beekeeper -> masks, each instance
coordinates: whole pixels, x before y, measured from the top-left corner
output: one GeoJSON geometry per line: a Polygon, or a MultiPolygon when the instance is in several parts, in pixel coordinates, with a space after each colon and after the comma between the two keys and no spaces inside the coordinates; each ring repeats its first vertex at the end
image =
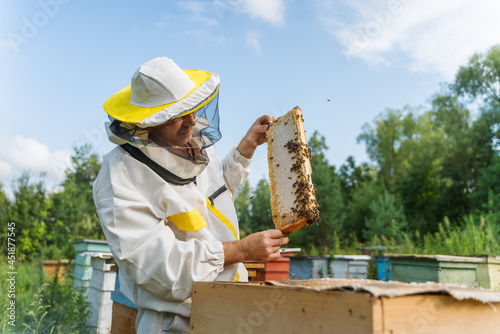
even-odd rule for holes
{"type": "Polygon", "coordinates": [[[218,103],[220,82],[217,74],[199,70],[181,70],[171,59],[160,57],[145,63],[132,76],[131,84],[115,94],[105,102],[104,108],[111,120],[106,126],[110,140],[117,145],[104,159],[101,170],[94,184],[93,193],[98,215],[105,235],[119,268],[120,289],[138,308],[136,327],[138,333],[160,333],[189,332],[192,285],[196,281],[247,281],[247,273],[242,261],[266,261],[279,258],[279,247],[289,241],[279,230],[269,230],[252,234],[240,240],[238,223],[233,203],[237,189],[249,175],[249,164],[257,146],[265,142],[265,132],[274,119],[267,115],[258,118],[237,146],[231,149],[222,161],[217,160],[212,146],[220,139],[218,103]]]}

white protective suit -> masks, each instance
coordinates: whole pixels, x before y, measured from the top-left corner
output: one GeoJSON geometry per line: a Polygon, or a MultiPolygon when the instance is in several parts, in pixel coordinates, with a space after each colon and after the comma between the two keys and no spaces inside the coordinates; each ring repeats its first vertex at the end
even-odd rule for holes
{"type": "Polygon", "coordinates": [[[127,153],[120,146],[113,149],[105,158],[100,172],[94,184],[93,193],[98,215],[107,241],[118,265],[121,292],[138,307],[163,312],[170,312],[186,317],[190,317],[192,286],[195,281],[248,281],[247,272],[242,263],[225,266],[222,242],[233,241],[239,238],[239,229],[233,202],[237,189],[248,176],[250,161],[233,148],[221,162],[216,159],[212,146],[206,150],[210,159],[208,166],[194,164],[160,147],[146,146],[140,149],[153,160],[171,172],[183,178],[197,176],[196,183],[181,186],[169,184],[148,167],[127,153]],[[229,189],[214,199],[213,205],[206,199],[224,185],[229,189]]]}

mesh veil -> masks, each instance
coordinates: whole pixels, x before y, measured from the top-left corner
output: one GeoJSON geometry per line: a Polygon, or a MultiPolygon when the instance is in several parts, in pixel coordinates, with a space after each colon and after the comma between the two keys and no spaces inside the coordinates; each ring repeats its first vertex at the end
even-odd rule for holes
{"type": "MultiPolygon", "coordinates": [[[[191,139],[185,147],[174,147],[170,146],[154,135],[146,128],[141,128],[135,124],[125,123],[112,119],[110,129],[113,134],[123,140],[137,147],[146,146],[154,146],[161,147],[181,157],[191,161],[196,164],[208,164],[209,160],[206,151],[207,148],[215,144],[222,136],[219,127],[220,123],[218,103],[219,99],[219,92],[218,89],[214,91],[215,96],[211,95],[207,99],[212,98],[210,102],[197,110],[194,106],[196,124],[193,128],[191,139]]],[[[172,119],[188,114],[190,110],[187,110],[172,119]]],[[[163,131],[168,131],[168,125],[166,125],[163,131]]]]}

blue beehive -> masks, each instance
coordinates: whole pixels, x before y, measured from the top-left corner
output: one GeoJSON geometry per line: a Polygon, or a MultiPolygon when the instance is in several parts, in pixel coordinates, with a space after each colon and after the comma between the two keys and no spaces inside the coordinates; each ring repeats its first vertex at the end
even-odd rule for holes
{"type": "Polygon", "coordinates": [[[377,256],[375,257],[377,264],[377,276],[378,280],[385,281],[389,281],[391,276],[391,263],[390,263],[388,258],[384,256],[377,256]]]}
{"type": "Polygon", "coordinates": [[[74,241],[75,245],[76,257],[74,262],[75,266],[73,276],[73,288],[89,288],[90,282],[92,275],[91,258],[90,254],[82,256],[82,253],[111,253],[110,249],[106,241],[104,240],[79,239],[74,241]]]}

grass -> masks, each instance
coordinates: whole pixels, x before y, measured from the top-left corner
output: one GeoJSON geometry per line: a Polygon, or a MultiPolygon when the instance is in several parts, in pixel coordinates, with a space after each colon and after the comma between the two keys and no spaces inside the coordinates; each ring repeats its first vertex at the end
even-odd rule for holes
{"type": "MultiPolygon", "coordinates": [[[[90,328],[86,324],[86,318],[88,314],[87,303],[82,291],[73,289],[72,285],[71,268],[67,271],[63,282],[55,278],[51,278],[44,274],[41,260],[16,263],[15,299],[11,298],[6,294],[0,295],[0,305],[1,309],[0,328],[2,333],[12,334],[17,333],[43,334],[47,333],[54,334],[79,334],[88,333],[90,328]],[[8,307],[11,300],[15,300],[16,309],[15,326],[12,326],[12,319],[8,317],[9,313],[8,307]]],[[[8,284],[9,272],[7,263],[0,263],[0,287],[2,291],[8,291],[8,284]]]]}
{"type": "Polygon", "coordinates": [[[475,216],[472,215],[465,217],[461,225],[452,225],[446,217],[443,222],[439,224],[437,233],[432,234],[430,233],[422,236],[417,232],[412,235],[407,233],[402,232],[396,237],[387,238],[383,237],[380,238],[376,237],[372,238],[371,244],[375,246],[382,245],[397,247],[397,253],[404,254],[421,254],[430,255],[434,254],[451,255],[468,255],[491,254],[500,254],[500,225],[495,215],[485,215],[475,216]]]}

